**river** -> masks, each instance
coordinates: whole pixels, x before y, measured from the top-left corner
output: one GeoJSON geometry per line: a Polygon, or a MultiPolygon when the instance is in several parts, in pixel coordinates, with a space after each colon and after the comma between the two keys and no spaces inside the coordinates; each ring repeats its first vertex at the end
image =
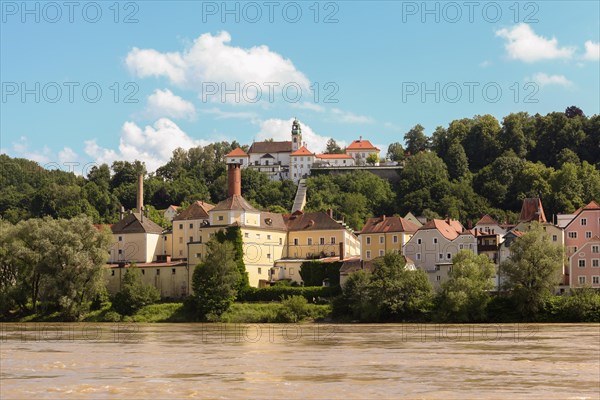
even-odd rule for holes
{"type": "Polygon", "coordinates": [[[320,398],[356,399],[421,398],[468,399],[473,398],[600,399],[600,324],[584,324],[420,325],[416,324],[348,325],[308,324],[302,325],[141,324],[0,324],[0,399],[87,399],[96,398],[159,399],[182,398],[271,398],[291,399],[320,398]]]}

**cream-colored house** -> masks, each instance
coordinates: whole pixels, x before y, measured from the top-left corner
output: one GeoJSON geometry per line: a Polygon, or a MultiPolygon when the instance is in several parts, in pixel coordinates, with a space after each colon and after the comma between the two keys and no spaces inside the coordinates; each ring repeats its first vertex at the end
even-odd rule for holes
{"type": "Polygon", "coordinates": [[[113,242],[110,250],[109,259],[109,263],[128,263],[132,262],[141,263],[146,263],[151,262],[156,259],[157,255],[165,253],[164,242],[163,228],[152,221],[141,213],[130,213],[125,216],[117,223],[112,225],[111,229],[113,236],[113,242]]]}
{"type": "Polygon", "coordinates": [[[466,230],[457,220],[441,220],[435,219],[430,221],[419,229],[406,244],[403,251],[404,255],[414,261],[415,266],[422,269],[428,273],[429,279],[434,288],[439,288],[440,284],[446,280],[452,269],[452,258],[461,250],[469,250],[477,254],[477,241],[473,232],[466,230]]]}
{"type": "Polygon", "coordinates": [[[239,164],[243,169],[249,165],[249,155],[244,151],[241,148],[237,148],[225,155],[225,160],[227,164],[239,164]]]}
{"type": "Polygon", "coordinates": [[[310,152],[304,145],[301,148],[291,153],[290,158],[290,177],[296,184],[301,179],[306,177],[310,175],[310,171],[312,166],[315,161],[315,154],[310,152]]]}
{"type": "Polygon", "coordinates": [[[164,212],[163,215],[164,219],[170,222],[177,216],[178,212],[179,206],[174,205],[170,205],[164,212]]]}
{"type": "Polygon", "coordinates": [[[420,227],[401,217],[388,217],[384,215],[383,217],[369,218],[361,231],[359,235],[361,246],[361,259],[367,261],[383,256],[386,252],[395,251],[402,253],[402,248],[420,227]]]}
{"type": "Polygon", "coordinates": [[[209,211],[213,209],[214,205],[205,202],[197,201],[189,206],[173,219],[172,226],[172,249],[170,253],[173,259],[188,259],[188,243],[195,242],[200,240],[200,229],[209,221],[209,211]]]}
{"type": "MultiPolygon", "coordinates": [[[[380,149],[371,144],[371,142],[367,140],[363,140],[361,136],[358,140],[354,140],[351,144],[346,147],[346,154],[350,155],[355,161],[355,165],[366,165],[366,160],[370,154],[376,154],[378,161],[379,157],[380,149]]],[[[374,165],[379,165],[379,160],[378,162],[374,165]]]]}

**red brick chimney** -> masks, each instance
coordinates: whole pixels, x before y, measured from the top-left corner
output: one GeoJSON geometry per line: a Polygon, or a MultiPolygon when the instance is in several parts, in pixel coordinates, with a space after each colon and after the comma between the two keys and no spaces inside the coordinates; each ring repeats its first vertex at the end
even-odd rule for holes
{"type": "Polygon", "coordinates": [[[228,164],[228,197],[235,195],[241,196],[241,171],[240,164],[228,164]]]}
{"type": "Polygon", "coordinates": [[[142,213],[143,201],[143,181],[144,177],[142,173],[138,177],[137,198],[137,203],[136,207],[138,212],[142,213]]]}

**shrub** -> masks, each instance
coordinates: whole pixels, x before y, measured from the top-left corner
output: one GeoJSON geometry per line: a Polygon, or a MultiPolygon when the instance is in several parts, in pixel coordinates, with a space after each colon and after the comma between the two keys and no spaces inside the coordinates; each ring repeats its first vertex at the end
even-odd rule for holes
{"type": "Polygon", "coordinates": [[[286,298],[282,301],[280,309],[278,311],[278,320],[282,322],[290,322],[294,323],[302,320],[309,315],[309,310],[308,303],[305,297],[297,295],[286,298]]]}
{"type": "Polygon", "coordinates": [[[123,315],[132,315],[141,308],[147,305],[152,304],[160,300],[160,293],[154,286],[146,285],[142,283],[140,270],[136,267],[132,266],[127,269],[123,278],[122,289],[114,296],[113,303],[113,309],[123,315]]]}
{"type": "Polygon", "coordinates": [[[284,298],[292,296],[302,296],[310,302],[316,302],[321,298],[331,298],[341,293],[340,286],[326,287],[319,286],[315,287],[304,287],[282,286],[271,286],[273,287],[261,288],[250,288],[242,293],[240,294],[239,301],[244,302],[276,301],[280,301],[284,298]]]}
{"type": "Polygon", "coordinates": [[[587,287],[579,289],[572,289],[569,295],[565,297],[563,307],[564,319],[573,322],[600,322],[600,293],[594,289],[587,287]]]}

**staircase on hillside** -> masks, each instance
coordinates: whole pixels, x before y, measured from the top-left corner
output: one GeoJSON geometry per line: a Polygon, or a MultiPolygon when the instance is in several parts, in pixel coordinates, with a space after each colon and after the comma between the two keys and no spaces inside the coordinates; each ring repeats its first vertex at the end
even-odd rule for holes
{"type": "Polygon", "coordinates": [[[306,179],[301,179],[298,184],[297,192],[294,201],[293,206],[291,211],[292,213],[296,211],[303,211],[303,209],[306,204],[306,194],[307,192],[306,179]]]}

